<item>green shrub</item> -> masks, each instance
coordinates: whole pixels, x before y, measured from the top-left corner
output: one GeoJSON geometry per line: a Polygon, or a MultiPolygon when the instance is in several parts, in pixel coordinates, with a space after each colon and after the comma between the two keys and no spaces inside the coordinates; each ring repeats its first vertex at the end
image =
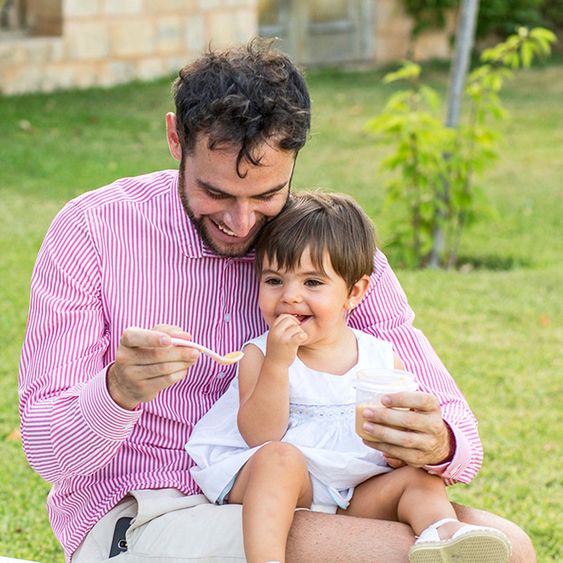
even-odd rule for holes
{"type": "Polygon", "coordinates": [[[386,205],[393,210],[394,235],[390,245],[405,267],[424,267],[432,265],[450,268],[456,266],[462,234],[467,226],[491,214],[492,208],[486,204],[484,188],[477,182],[495,158],[499,132],[492,124],[492,120],[501,118],[506,115],[499,95],[505,80],[512,77],[511,69],[527,68],[537,56],[548,55],[556,36],[548,30],[541,28],[532,29],[520,28],[517,34],[509,36],[506,41],[484,51],[481,57],[481,65],[469,74],[465,91],[467,102],[465,119],[455,128],[446,126],[440,117],[442,102],[438,92],[420,82],[421,66],[408,61],[397,71],[386,75],[384,82],[406,81],[409,87],[392,95],[381,114],[369,121],[368,129],[380,135],[378,139],[391,148],[391,152],[381,163],[382,170],[395,175],[387,182],[386,205]]]}

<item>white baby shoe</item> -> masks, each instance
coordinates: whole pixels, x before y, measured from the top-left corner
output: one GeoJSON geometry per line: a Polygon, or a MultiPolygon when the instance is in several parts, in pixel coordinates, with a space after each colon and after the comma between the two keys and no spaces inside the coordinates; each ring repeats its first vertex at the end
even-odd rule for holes
{"type": "Polygon", "coordinates": [[[466,524],[456,531],[451,538],[444,540],[440,539],[437,529],[442,525],[448,522],[458,522],[450,517],[434,523],[422,532],[409,552],[409,563],[442,563],[451,561],[473,563],[507,563],[511,553],[511,545],[506,535],[497,529],[466,524]]]}

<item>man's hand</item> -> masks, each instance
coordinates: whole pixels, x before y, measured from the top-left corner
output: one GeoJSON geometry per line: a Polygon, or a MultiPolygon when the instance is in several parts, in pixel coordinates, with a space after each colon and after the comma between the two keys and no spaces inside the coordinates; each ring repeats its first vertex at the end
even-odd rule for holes
{"type": "Polygon", "coordinates": [[[193,365],[199,356],[199,352],[191,348],[175,346],[171,344],[170,336],[188,339],[192,337],[180,329],[169,325],[159,325],[150,330],[135,328],[128,328],[123,333],[118,347],[114,364],[109,368],[107,378],[108,391],[115,402],[123,408],[132,410],[140,403],[150,401],[162,390],[185,378],[187,369],[193,365]]]}
{"type": "Polygon", "coordinates": [[[389,461],[392,467],[398,467],[405,464],[415,467],[438,464],[449,460],[453,454],[452,443],[449,430],[442,418],[438,401],[433,395],[420,392],[403,392],[383,396],[382,401],[383,406],[364,409],[364,431],[374,437],[371,441],[364,440],[365,444],[380,450],[389,461]]]}

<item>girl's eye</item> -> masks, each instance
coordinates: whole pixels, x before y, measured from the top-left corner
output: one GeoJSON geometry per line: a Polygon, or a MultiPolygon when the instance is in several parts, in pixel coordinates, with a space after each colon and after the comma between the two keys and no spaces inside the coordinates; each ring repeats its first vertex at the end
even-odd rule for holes
{"type": "Polygon", "coordinates": [[[278,278],[266,278],[263,282],[267,285],[276,286],[281,284],[281,280],[278,278]]]}
{"type": "Polygon", "coordinates": [[[309,287],[315,287],[319,286],[323,284],[322,281],[314,279],[310,279],[305,281],[305,285],[309,287]]]}

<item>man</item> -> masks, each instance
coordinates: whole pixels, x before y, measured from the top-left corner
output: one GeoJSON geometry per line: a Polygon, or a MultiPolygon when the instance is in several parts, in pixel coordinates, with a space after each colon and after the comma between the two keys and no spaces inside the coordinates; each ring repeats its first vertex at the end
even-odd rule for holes
{"type": "MultiPolygon", "coordinates": [[[[79,562],[102,561],[119,552],[121,561],[173,561],[244,560],[239,506],[210,506],[188,474],[192,463],[183,449],[195,423],[228,387],[236,368],[220,366],[194,350],[171,345],[170,336],[189,338],[227,354],[266,329],[258,311],[252,245],[263,224],[280,212],[288,198],[296,157],[306,140],[310,123],[310,100],[303,77],[286,57],[256,42],[242,49],[206,54],[182,70],[175,84],[176,113],[166,115],[168,145],[174,158],[180,161],[179,172],[165,171],[121,180],[71,201],[54,220],[42,246],[33,275],[28,329],[22,355],[20,385],[22,432],[25,452],[33,468],[54,485],[48,503],[51,524],[69,559],[79,562]]],[[[482,454],[474,418],[457,387],[422,334],[412,327],[413,313],[383,254],[376,254],[370,292],[350,318],[351,325],[391,341],[408,370],[417,373],[422,394],[403,393],[388,398],[387,406],[406,407],[411,411],[380,409],[370,414],[367,429],[392,466],[411,464],[442,476],[447,483],[470,481],[479,468],[482,454]]],[[[289,561],[403,561],[414,538],[407,527],[398,523],[298,512],[288,542],[289,561]]],[[[516,526],[492,515],[460,507],[462,520],[502,528],[513,541],[515,560],[533,561],[533,550],[527,537],[516,526]]]]}

